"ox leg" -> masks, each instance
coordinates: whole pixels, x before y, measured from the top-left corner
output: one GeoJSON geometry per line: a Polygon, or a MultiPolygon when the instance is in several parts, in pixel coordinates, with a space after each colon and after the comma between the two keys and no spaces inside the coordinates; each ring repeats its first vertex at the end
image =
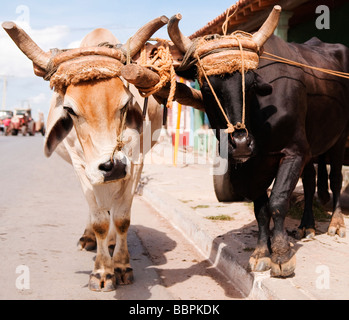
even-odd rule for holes
{"type": "Polygon", "coordinates": [[[284,225],[284,220],[289,209],[290,199],[292,193],[299,179],[305,162],[302,157],[285,157],[280,165],[270,197],[269,202],[269,207],[274,224],[273,236],[271,240],[271,248],[272,252],[271,259],[271,276],[287,277],[293,274],[295,269],[296,263],[295,251],[291,249],[287,234],[284,225]]]}
{"type": "Polygon", "coordinates": [[[323,154],[318,157],[317,187],[317,193],[320,200],[323,205],[324,205],[329,202],[330,198],[330,195],[328,191],[328,175],[326,163],[326,154],[323,154]]]}
{"type": "Polygon", "coordinates": [[[98,210],[96,199],[90,182],[86,176],[85,167],[81,164],[81,160],[79,156],[75,147],[75,141],[77,140],[75,130],[72,130],[68,137],[61,143],[57,146],[55,152],[59,154],[59,156],[69,163],[73,165],[75,171],[79,179],[82,190],[88,204],[89,208],[89,212],[87,224],[83,234],[80,238],[78,242],[79,249],[88,251],[96,249],[96,238],[92,228],[91,221],[91,217],[94,211],[98,210]]]}
{"type": "Polygon", "coordinates": [[[270,219],[271,217],[268,205],[268,196],[265,192],[261,197],[254,201],[254,210],[259,230],[257,245],[249,260],[249,264],[251,271],[262,272],[271,269],[270,251],[270,230],[269,232],[270,219]]]}
{"type": "Polygon", "coordinates": [[[99,211],[94,213],[91,219],[92,227],[96,237],[97,245],[97,252],[94,269],[90,276],[89,285],[89,289],[96,291],[110,291],[115,290],[116,284],[113,265],[111,257],[109,253],[108,246],[108,234],[110,223],[110,217],[108,211],[104,210],[99,211]]]}
{"type": "Polygon", "coordinates": [[[88,220],[87,225],[82,236],[80,238],[78,243],[80,250],[85,250],[90,251],[95,250],[97,246],[95,233],[93,231],[91,223],[90,218],[93,214],[91,209],[90,208],[89,216],[88,220]]]}
{"type": "Polygon", "coordinates": [[[298,228],[296,238],[301,239],[304,237],[309,238],[313,238],[315,235],[315,223],[313,211],[313,200],[315,192],[316,184],[316,174],[314,166],[313,161],[311,161],[304,167],[302,179],[304,192],[304,210],[301,222],[298,228]]]}
{"type": "Polygon", "coordinates": [[[330,163],[331,167],[330,174],[330,186],[333,196],[333,212],[328,230],[328,234],[333,236],[337,234],[341,237],[346,237],[346,230],[343,216],[340,204],[340,196],[342,185],[342,179],[343,181],[342,172],[342,164],[345,150],[346,134],[345,137],[338,142],[330,151],[330,163]]]}
{"type": "Polygon", "coordinates": [[[114,224],[116,228],[116,242],[113,257],[114,271],[116,279],[117,284],[129,284],[133,283],[133,269],[131,268],[127,240],[127,235],[128,229],[130,225],[130,213],[126,217],[120,218],[114,218],[114,224]]]}
{"type": "Polygon", "coordinates": [[[112,213],[116,234],[116,239],[113,257],[113,266],[117,284],[129,284],[133,283],[133,270],[130,264],[130,258],[127,241],[127,235],[130,224],[131,208],[135,191],[141,175],[143,164],[134,164],[132,167],[131,175],[134,179],[130,179],[124,187],[123,194],[119,199],[119,200],[112,209],[112,213]]]}

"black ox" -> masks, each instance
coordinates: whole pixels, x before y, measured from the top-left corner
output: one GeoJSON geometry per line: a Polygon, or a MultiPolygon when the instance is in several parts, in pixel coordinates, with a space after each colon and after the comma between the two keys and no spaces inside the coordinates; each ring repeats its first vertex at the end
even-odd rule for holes
{"type": "MultiPolygon", "coordinates": [[[[312,159],[326,153],[331,157],[331,186],[334,196],[334,211],[330,226],[331,232],[343,234],[344,223],[339,204],[339,197],[342,181],[341,169],[348,132],[349,108],[349,80],[301,67],[261,59],[257,70],[245,72],[246,117],[245,121],[247,130],[237,129],[230,135],[219,136],[219,132],[227,128],[227,122],[219,108],[207,81],[204,78],[201,87],[205,110],[221,144],[223,139],[227,140],[230,177],[230,181],[235,193],[254,201],[254,210],[259,229],[258,243],[250,259],[251,271],[264,271],[271,268],[271,275],[286,277],[294,273],[296,263],[295,252],[290,246],[284,224],[285,217],[289,208],[290,197],[303,172],[305,194],[308,204],[300,228],[310,228],[315,227],[310,206],[315,190],[315,174],[312,159]],[[272,217],[275,229],[270,233],[270,221],[272,217]],[[267,191],[274,180],[269,197],[267,191]]],[[[312,66],[349,72],[349,49],[340,44],[326,44],[315,38],[303,44],[288,43],[272,34],[278,22],[278,16],[274,22],[275,14],[280,8],[274,8],[274,15],[270,15],[266,22],[258,32],[262,32],[262,42],[258,45],[267,52],[312,66]],[[262,30],[264,25],[273,25],[272,30],[262,30]]],[[[227,116],[233,125],[242,121],[242,76],[240,72],[218,75],[208,77],[227,116]]],[[[192,44],[178,29],[179,16],[174,16],[169,23],[169,34],[176,47],[185,54],[192,44]]]]}

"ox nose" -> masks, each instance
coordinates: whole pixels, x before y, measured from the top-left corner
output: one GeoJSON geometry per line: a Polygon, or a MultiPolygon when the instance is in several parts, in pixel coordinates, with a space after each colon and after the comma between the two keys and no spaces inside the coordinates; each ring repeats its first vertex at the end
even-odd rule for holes
{"type": "Polygon", "coordinates": [[[110,160],[106,162],[99,165],[98,169],[103,172],[104,180],[105,182],[110,181],[112,181],[124,178],[126,175],[126,161],[122,161],[122,160],[117,159],[112,162],[110,160]]]}
{"type": "Polygon", "coordinates": [[[252,138],[244,131],[242,132],[234,132],[234,133],[231,140],[232,146],[232,152],[233,158],[240,162],[244,162],[248,160],[251,156],[253,152],[253,147],[252,138]]]}

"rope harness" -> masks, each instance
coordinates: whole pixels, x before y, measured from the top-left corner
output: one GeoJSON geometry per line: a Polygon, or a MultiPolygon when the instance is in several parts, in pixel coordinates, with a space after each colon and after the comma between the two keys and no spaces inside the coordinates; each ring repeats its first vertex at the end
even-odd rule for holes
{"type": "Polygon", "coordinates": [[[140,61],[140,65],[147,68],[151,69],[159,74],[160,80],[155,86],[148,88],[138,88],[139,91],[142,97],[146,98],[156,93],[161,89],[170,81],[170,91],[168,96],[167,101],[166,107],[171,108],[173,103],[176,87],[176,75],[173,64],[173,58],[171,52],[170,53],[169,41],[164,39],[154,38],[156,39],[149,39],[162,43],[156,50],[154,54],[148,62],[147,58],[145,45],[141,52],[140,61]]]}
{"type": "MultiPolygon", "coordinates": [[[[249,70],[253,70],[257,68],[259,63],[259,57],[257,47],[251,40],[251,35],[245,32],[237,31],[228,36],[217,36],[219,35],[205,37],[200,40],[194,42],[190,50],[193,54],[198,70],[198,79],[201,86],[204,78],[205,79],[215,99],[217,104],[227,123],[227,128],[225,132],[231,135],[236,130],[244,130],[248,133],[245,122],[246,113],[245,92],[245,72],[249,70]],[[241,121],[234,124],[231,123],[208,77],[210,75],[216,75],[235,72],[238,71],[242,74],[242,112],[241,121]]],[[[182,68],[186,68],[186,66],[181,65],[182,68]]],[[[187,60],[183,63],[187,64],[187,60]]]]}
{"type": "Polygon", "coordinates": [[[341,77],[344,78],[349,79],[349,73],[328,69],[311,66],[304,64],[288,59],[279,56],[268,52],[263,52],[263,55],[259,57],[261,58],[276,62],[283,63],[294,66],[297,66],[307,68],[318,71],[335,76],[341,77]],[[267,56],[262,56],[265,55],[267,56]]]}
{"type": "MultiPolygon", "coordinates": [[[[205,79],[227,123],[227,128],[225,132],[231,134],[236,130],[244,130],[248,133],[245,123],[246,110],[245,95],[245,73],[249,70],[254,70],[258,68],[260,58],[276,62],[305,68],[344,78],[349,79],[349,73],[311,66],[288,59],[284,58],[268,52],[260,53],[259,48],[251,42],[252,34],[240,31],[235,31],[229,36],[212,35],[195,39],[189,49],[184,56],[182,63],[177,70],[180,71],[186,70],[195,64],[198,69],[198,80],[201,86],[204,78],[205,79]],[[230,122],[208,77],[210,75],[215,75],[230,74],[236,71],[240,72],[242,76],[242,113],[241,122],[238,122],[234,125],[230,122]]],[[[232,15],[227,17],[228,20],[232,15]]]]}
{"type": "MultiPolygon", "coordinates": [[[[140,56],[140,65],[150,69],[158,73],[160,78],[159,82],[153,86],[148,88],[137,88],[140,94],[144,98],[143,113],[143,118],[145,120],[148,102],[148,97],[154,94],[160,90],[170,81],[170,90],[166,105],[167,108],[171,108],[173,103],[176,87],[176,74],[173,65],[173,59],[169,47],[168,41],[163,39],[156,38],[148,40],[163,43],[155,51],[149,62],[147,58],[146,45],[143,46],[140,56]]],[[[126,106],[120,128],[120,132],[117,137],[117,142],[115,147],[111,156],[111,162],[113,162],[113,158],[116,151],[121,151],[122,149],[129,141],[123,141],[123,133],[125,128],[128,106],[126,106]]],[[[131,64],[131,58],[129,54],[129,46],[126,55],[126,64],[131,64]]],[[[127,85],[129,88],[129,83],[127,85]]]]}

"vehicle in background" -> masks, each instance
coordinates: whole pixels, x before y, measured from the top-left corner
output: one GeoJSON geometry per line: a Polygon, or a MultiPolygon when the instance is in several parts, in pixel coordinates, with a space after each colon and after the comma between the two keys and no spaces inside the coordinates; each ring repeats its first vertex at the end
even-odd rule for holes
{"type": "Polygon", "coordinates": [[[0,132],[4,133],[3,134],[3,135],[7,135],[9,132],[9,128],[13,115],[13,111],[9,110],[0,110],[0,132]]]}
{"type": "Polygon", "coordinates": [[[40,132],[44,137],[45,133],[45,129],[44,118],[44,114],[42,112],[38,112],[38,117],[40,118],[36,121],[35,126],[36,132],[40,132]]]}
{"type": "Polygon", "coordinates": [[[35,135],[36,132],[35,127],[35,122],[32,117],[31,114],[31,109],[29,108],[27,109],[17,108],[15,109],[14,110],[14,114],[11,120],[10,128],[9,129],[12,135],[17,135],[20,131],[24,137],[27,133],[31,136],[35,135]]]}

